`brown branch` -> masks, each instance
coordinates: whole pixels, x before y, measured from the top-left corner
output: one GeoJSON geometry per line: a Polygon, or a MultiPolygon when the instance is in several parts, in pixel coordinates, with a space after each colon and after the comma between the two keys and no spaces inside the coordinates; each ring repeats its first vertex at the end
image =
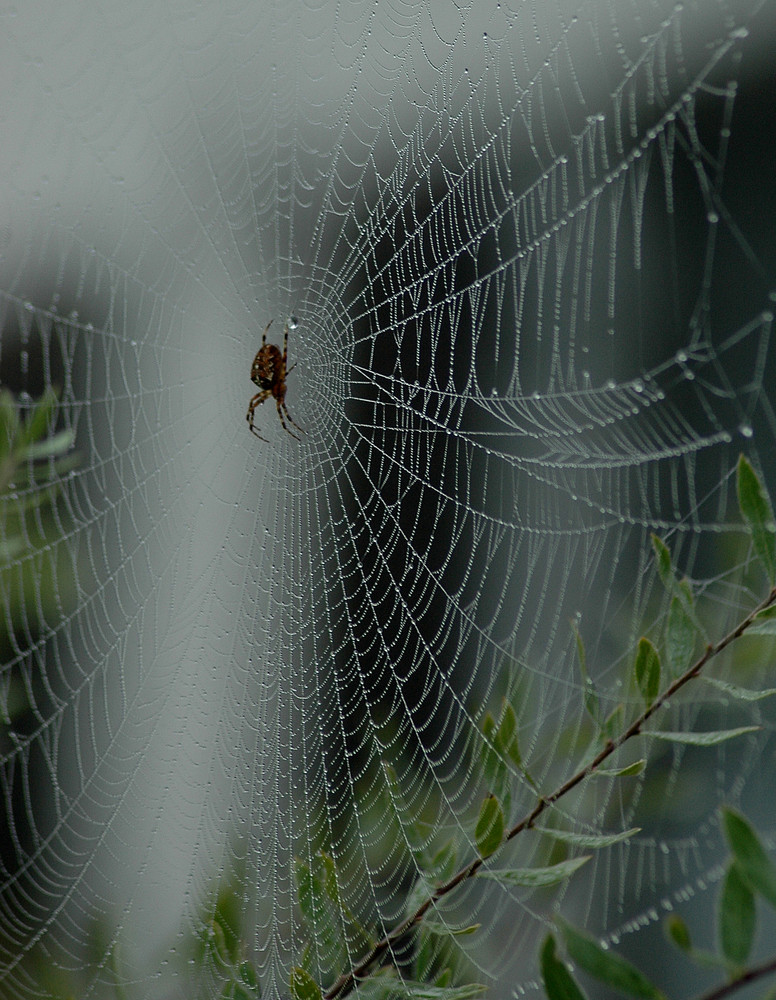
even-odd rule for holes
{"type": "MultiPolygon", "coordinates": [[[[644,724],[682,688],[692,680],[699,676],[703,667],[749,629],[758,613],[776,602],[776,587],[773,587],[767,597],[732,630],[716,644],[708,644],[703,653],[689,669],[666,688],[647,709],[643,712],[615,739],[609,739],[597,755],[586,765],[549,795],[540,797],[532,810],[506,833],[504,842],[509,841],[524,830],[532,827],[542,813],[592,774],[617,750],[629,740],[640,733],[644,724]]],[[[411,914],[386,933],[358,963],[336,980],[324,995],[324,1000],[346,997],[353,989],[357,979],[362,978],[379,958],[412,928],[421,922],[428,909],[462,883],[475,875],[485,861],[482,857],[476,857],[449,880],[440,886],[411,914]]],[[[712,993],[701,1000],[710,1000],[724,996],[724,993],[712,993]]]]}
{"type": "Polygon", "coordinates": [[[732,995],[740,988],[752,982],[776,972],[776,958],[772,958],[759,965],[751,967],[727,982],[696,998],[696,1000],[719,1000],[732,995]]]}

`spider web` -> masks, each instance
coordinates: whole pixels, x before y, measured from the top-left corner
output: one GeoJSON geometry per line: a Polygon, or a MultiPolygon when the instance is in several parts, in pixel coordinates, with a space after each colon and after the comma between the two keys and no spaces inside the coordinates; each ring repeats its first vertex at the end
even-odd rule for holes
{"type": "MultiPolygon", "coordinates": [[[[267,997],[287,995],[289,968],[304,961],[323,982],[336,977],[324,925],[311,927],[297,907],[298,868],[329,854],[348,913],[381,934],[401,919],[421,861],[454,837],[461,865],[474,856],[473,825],[485,790],[478,760],[486,717],[508,698],[516,709],[523,760],[542,790],[575,773],[582,687],[569,619],[579,622],[595,683],[610,707],[632,696],[618,684],[624,656],[661,606],[650,570],[649,533],[668,539],[678,563],[713,599],[721,625],[754,599],[723,568],[712,540],[736,522],[729,472],[745,448],[773,482],[776,439],[769,344],[773,290],[772,102],[767,97],[773,5],[754,3],[400,3],[59,3],[4,11],[0,263],[0,376],[26,407],[49,385],[60,389],[59,423],[75,429],[80,466],[64,481],[54,513],[58,533],[11,562],[3,574],[0,974],[2,996],[217,996],[224,982],[194,944],[228,897],[233,930],[267,997]],[[270,318],[275,344],[289,327],[288,412],[305,431],[299,443],[283,431],[271,399],[255,411],[260,442],[245,427],[251,361],[270,318]]],[[[772,795],[768,718],[760,735],[692,762],[678,753],[661,758],[664,804],[651,803],[650,769],[627,787],[605,782],[562,812],[586,831],[644,827],[628,844],[598,853],[568,896],[467,885],[443,911],[448,923],[482,927],[460,942],[460,968],[501,996],[538,995],[535,949],[560,902],[593,931],[645,941],[660,912],[712,886],[719,875],[718,803],[772,795]]],[[[675,709],[684,725],[719,728],[735,711],[700,705],[675,709]]],[[[537,838],[504,851],[503,866],[544,863],[537,838]]],[[[510,812],[521,817],[537,793],[516,770],[510,812]]],[[[364,953],[363,939],[347,927],[348,961],[364,953]]]]}

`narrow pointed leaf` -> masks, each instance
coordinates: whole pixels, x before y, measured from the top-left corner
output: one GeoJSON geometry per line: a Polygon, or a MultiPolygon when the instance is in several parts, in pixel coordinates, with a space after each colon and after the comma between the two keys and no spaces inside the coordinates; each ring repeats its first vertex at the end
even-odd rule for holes
{"type": "Polygon", "coordinates": [[[598,695],[592,680],[587,672],[586,655],[584,644],[576,622],[572,620],[572,628],[574,632],[583,687],[583,692],[585,707],[593,721],[600,726],[600,711],[598,695]]]}
{"type": "Polygon", "coordinates": [[[390,989],[384,994],[386,1000],[394,1000],[398,996],[404,997],[408,1000],[469,1000],[474,997],[480,996],[487,990],[484,985],[475,983],[452,987],[448,986],[438,986],[419,981],[391,979],[386,981],[386,985],[390,985],[390,989]]]}
{"type": "Polygon", "coordinates": [[[300,967],[293,967],[291,971],[289,984],[292,997],[296,1000],[322,1000],[322,996],[321,989],[309,973],[304,969],[300,967]]]}
{"type": "Polygon", "coordinates": [[[18,411],[12,395],[7,390],[0,390],[0,457],[4,457],[10,454],[19,429],[19,420],[18,411]]]}
{"type": "Polygon", "coordinates": [[[548,1000],[586,1000],[586,996],[576,982],[566,966],[556,955],[556,945],[553,935],[548,935],[541,949],[540,958],[541,974],[548,1000]]]}
{"type": "Polygon", "coordinates": [[[735,861],[729,866],[722,888],[719,911],[719,935],[722,952],[729,961],[742,966],[747,960],[753,944],[756,925],[756,911],[754,894],[742,874],[738,865],[735,861]]]}
{"type": "Polygon", "coordinates": [[[776,583],[776,536],[774,532],[774,518],[769,498],[760,480],[750,462],[742,454],[739,459],[737,473],[737,483],[739,506],[743,517],[751,534],[753,547],[765,570],[771,584],[776,583]]]}
{"type": "Polygon", "coordinates": [[[510,703],[505,701],[503,706],[501,719],[499,724],[498,737],[501,747],[517,767],[521,767],[522,761],[519,748],[517,732],[517,719],[514,709],[510,703]]]}
{"type": "Polygon", "coordinates": [[[776,907],[776,866],[767,855],[751,825],[740,814],[726,807],[723,811],[723,823],[727,840],[735,859],[740,874],[754,892],[759,894],[769,902],[771,906],[776,907]]]}
{"type": "Polygon", "coordinates": [[[652,705],[659,691],[660,679],[660,659],[654,646],[646,637],[642,637],[639,642],[634,665],[634,674],[637,685],[648,708],[652,705]]]}
{"type": "Polygon", "coordinates": [[[255,1000],[259,997],[258,988],[251,988],[233,981],[224,986],[221,995],[222,1000],[255,1000]]]}
{"type": "Polygon", "coordinates": [[[583,856],[545,867],[514,869],[482,869],[478,872],[477,877],[491,879],[503,885],[531,887],[541,887],[556,884],[568,878],[590,859],[590,856],[583,856]]]}
{"type": "Polygon", "coordinates": [[[702,674],[701,679],[717,689],[735,699],[748,702],[761,700],[776,694],[776,688],[770,688],[759,690],[755,690],[741,687],[720,679],[706,676],[702,674]]]}
{"type": "Polygon", "coordinates": [[[664,926],[667,935],[672,942],[683,952],[688,953],[692,950],[692,943],[690,934],[686,924],[678,914],[674,913],[667,917],[664,926]]]}
{"type": "Polygon", "coordinates": [[[242,961],[239,965],[237,970],[241,980],[249,989],[258,991],[258,979],[253,965],[248,961],[242,961]]]}
{"type": "Polygon", "coordinates": [[[640,1000],[664,1000],[664,995],[648,978],[629,962],[615,953],[601,947],[594,939],[563,922],[559,922],[569,956],[578,965],[593,977],[630,997],[634,997],[640,1000]]]}
{"type": "Polygon", "coordinates": [[[667,590],[672,591],[674,583],[674,576],[670,551],[664,542],[657,535],[652,534],[652,543],[655,551],[658,571],[660,578],[667,590]]]}
{"type": "Polygon", "coordinates": [[[762,728],[758,726],[746,726],[728,730],[704,732],[662,731],[650,731],[647,735],[667,741],[702,747],[712,746],[742,735],[758,731],[762,728]]]}
{"type": "Polygon", "coordinates": [[[47,433],[49,425],[57,400],[56,394],[49,389],[40,399],[19,434],[19,445],[23,448],[41,439],[47,433]]]}
{"type": "Polygon", "coordinates": [[[591,777],[597,776],[602,777],[625,777],[636,776],[642,773],[646,767],[646,759],[642,758],[634,762],[621,768],[615,769],[606,769],[600,768],[593,773],[591,777]]]}
{"type": "Polygon", "coordinates": [[[495,796],[489,795],[483,801],[475,830],[475,840],[478,851],[481,857],[486,858],[493,854],[502,842],[504,834],[504,818],[500,803],[495,796]]]}
{"type": "Polygon", "coordinates": [[[39,459],[62,454],[70,448],[74,443],[74,434],[72,430],[66,429],[51,437],[29,445],[25,450],[25,458],[32,459],[39,459]]]}
{"type": "Polygon", "coordinates": [[[776,634],[776,606],[772,605],[761,610],[755,617],[751,625],[746,631],[745,635],[760,634],[764,634],[771,635],[776,634]]]}
{"type": "Polygon", "coordinates": [[[481,924],[478,923],[458,928],[446,925],[440,921],[430,920],[424,920],[422,925],[424,930],[428,933],[443,937],[466,936],[473,934],[480,928],[481,924]]]}
{"type": "Polygon", "coordinates": [[[679,597],[674,597],[671,602],[668,616],[666,634],[666,646],[669,662],[673,675],[677,677],[684,673],[691,665],[696,644],[697,631],[694,623],[688,614],[682,601],[679,597]]]}
{"type": "Polygon", "coordinates": [[[454,841],[450,840],[443,845],[433,857],[427,871],[424,873],[427,880],[433,880],[441,883],[446,881],[454,875],[457,868],[457,847],[454,841]]]}
{"type": "Polygon", "coordinates": [[[619,703],[606,718],[603,724],[602,729],[603,735],[609,739],[613,739],[619,735],[623,729],[624,711],[623,705],[619,703]]]}
{"type": "Polygon", "coordinates": [[[509,770],[505,762],[497,725],[491,714],[487,713],[483,722],[483,734],[485,738],[481,751],[481,759],[484,777],[488,791],[497,797],[500,801],[504,802],[509,798],[511,779],[509,770]]]}
{"type": "Polygon", "coordinates": [[[597,835],[576,833],[538,826],[536,829],[558,841],[589,849],[600,849],[628,839],[640,832],[640,828],[634,828],[618,833],[597,835]]]}

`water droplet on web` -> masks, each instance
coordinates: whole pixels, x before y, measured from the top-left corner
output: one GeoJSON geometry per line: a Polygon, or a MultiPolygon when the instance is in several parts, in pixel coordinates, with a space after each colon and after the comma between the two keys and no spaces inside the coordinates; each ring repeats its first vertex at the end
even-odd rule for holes
{"type": "Polygon", "coordinates": [[[753,427],[749,424],[745,423],[740,426],[739,431],[742,436],[746,438],[751,438],[753,435],[753,427]]]}
{"type": "Polygon", "coordinates": [[[606,389],[612,389],[616,388],[616,384],[615,380],[610,378],[605,384],[606,389]]]}
{"type": "Polygon", "coordinates": [[[687,362],[687,355],[685,351],[682,350],[676,353],[676,361],[681,364],[687,362]]]}
{"type": "Polygon", "coordinates": [[[27,300],[24,304],[24,309],[28,311],[34,311],[34,306],[32,302],[28,301],[27,300]]]}
{"type": "Polygon", "coordinates": [[[291,314],[288,318],[288,326],[289,330],[295,330],[299,325],[299,320],[295,314],[291,314]]]}
{"type": "Polygon", "coordinates": [[[709,211],[707,214],[707,221],[711,224],[715,224],[719,222],[719,216],[717,212],[713,211],[709,211]]]}
{"type": "Polygon", "coordinates": [[[640,379],[638,379],[633,382],[633,388],[635,392],[639,394],[643,393],[644,389],[644,382],[640,379]]]}
{"type": "Polygon", "coordinates": [[[491,390],[490,396],[494,398],[498,396],[498,392],[496,388],[494,386],[491,390]]]}

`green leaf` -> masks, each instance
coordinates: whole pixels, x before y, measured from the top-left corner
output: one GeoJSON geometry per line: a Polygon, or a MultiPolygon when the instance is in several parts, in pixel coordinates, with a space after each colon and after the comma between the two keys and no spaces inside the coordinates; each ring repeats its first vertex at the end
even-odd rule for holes
{"type": "Polygon", "coordinates": [[[7,390],[0,390],[0,459],[7,457],[13,449],[19,430],[19,421],[18,410],[13,397],[7,390]]]}
{"type": "Polygon", "coordinates": [[[322,1000],[322,994],[321,989],[309,973],[301,967],[293,967],[291,970],[289,984],[291,993],[294,1000],[322,1000]]]}
{"type": "Polygon", "coordinates": [[[759,690],[744,688],[726,681],[701,674],[699,678],[734,699],[748,702],[760,700],[776,694],[776,688],[771,688],[759,690]]]}
{"type": "Polygon", "coordinates": [[[754,939],[756,924],[756,911],[754,894],[743,875],[737,863],[733,862],[728,868],[721,892],[719,912],[719,935],[722,952],[729,961],[738,965],[743,965],[749,956],[754,939]]]}
{"type": "Polygon", "coordinates": [[[656,535],[652,534],[651,538],[657,561],[657,567],[660,578],[667,590],[672,591],[675,582],[670,551],[663,541],[656,535]]]}
{"type": "MultiPolygon", "coordinates": [[[[465,1000],[482,995],[486,989],[485,985],[473,983],[455,987],[445,986],[441,987],[422,982],[410,980],[395,980],[392,984],[392,989],[388,995],[392,998],[400,995],[410,1000],[465,1000]]],[[[359,992],[363,992],[363,986],[359,986],[359,992]]]]}
{"type": "Polygon", "coordinates": [[[613,740],[622,733],[624,716],[624,705],[618,704],[604,721],[602,728],[603,735],[608,738],[613,740]]]}
{"type": "Polygon", "coordinates": [[[715,745],[744,734],[760,731],[761,726],[746,726],[728,730],[704,732],[660,731],[649,731],[646,735],[668,741],[678,743],[703,747],[715,745]]]}
{"type": "Polygon", "coordinates": [[[255,970],[252,964],[247,961],[242,961],[238,967],[238,974],[243,984],[253,990],[258,990],[258,981],[255,970]]]}
{"type": "Polygon", "coordinates": [[[723,808],[723,823],[726,836],[741,876],[748,884],[751,890],[763,896],[772,906],[776,908],[776,867],[766,853],[753,829],[743,816],[731,809],[723,808]]]}
{"type": "Polygon", "coordinates": [[[504,700],[497,736],[500,746],[517,767],[521,767],[522,763],[517,734],[517,719],[514,709],[510,703],[504,700]]]}
{"type": "Polygon", "coordinates": [[[497,727],[492,715],[488,712],[483,721],[483,733],[485,740],[481,749],[481,757],[483,772],[488,790],[502,802],[508,803],[510,795],[511,778],[509,770],[505,762],[497,727]]]}
{"type": "Polygon", "coordinates": [[[600,768],[591,774],[591,777],[599,776],[600,777],[623,777],[636,776],[642,773],[646,767],[646,759],[642,758],[628,765],[618,769],[606,769],[600,768]]]}
{"type": "MultiPolygon", "coordinates": [[[[50,422],[57,402],[57,396],[52,390],[48,390],[40,399],[18,435],[19,446],[24,449],[31,444],[42,439],[48,431],[50,422]]],[[[27,457],[32,457],[28,452],[27,457]]]]}
{"type": "Polygon", "coordinates": [[[231,958],[224,930],[218,918],[212,921],[210,927],[211,933],[210,937],[212,949],[215,956],[222,965],[231,965],[231,958]]]}
{"type": "Polygon", "coordinates": [[[299,907],[313,935],[320,944],[319,950],[325,962],[327,971],[331,971],[344,961],[346,953],[345,943],[340,927],[341,914],[338,906],[332,902],[326,887],[326,866],[320,855],[315,855],[308,864],[298,859],[295,862],[295,874],[299,907]]]}
{"type": "Polygon", "coordinates": [[[427,882],[432,880],[441,883],[446,881],[454,875],[457,869],[457,847],[455,841],[451,840],[444,844],[434,856],[424,874],[427,882]]]}
{"type": "Polygon", "coordinates": [[[590,849],[598,849],[607,847],[619,842],[626,840],[640,832],[640,828],[633,828],[616,834],[600,835],[575,833],[543,827],[535,827],[541,832],[559,841],[590,849]]]}
{"type": "Polygon", "coordinates": [[[512,869],[481,869],[477,874],[477,878],[488,878],[507,886],[542,887],[556,884],[568,878],[590,859],[590,856],[582,856],[547,867],[512,869]]]}
{"type": "Polygon", "coordinates": [[[576,642],[579,666],[582,679],[584,696],[584,702],[587,712],[600,729],[600,715],[599,698],[594,684],[587,671],[585,647],[579,630],[576,621],[572,620],[572,628],[574,632],[576,642]]]}
{"type": "Polygon", "coordinates": [[[428,881],[423,874],[416,881],[407,896],[405,903],[405,916],[409,917],[416,912],[419,907],[433,894],[435,887],[428,881]]]}
{"type": "Polygon", "coordinates": [[[440,921],[424,920],[422,925],[424,930],[432,934],[443,937],[460,936],[467,936],[476,932],[482,925],[478,923],[458,928],[449,926],[440,921]]]}
{"type": "Polygon", "coordinates": [[[634,674],[637,685],[645,701],[647,707],[651,706],[658,694],[660,682],[660,661],[659,656],[654,646],[645,636],[639,640],[634,666],[634,674]]]}
{"type": "Polygon", "coordinates": [[[251,988],[235,981],[231,981],[225,985],[222,991],[222,1000],[256,1000],[260,995],[257,988],[251,988]]]}
{"type": "Polygon", "coordinates": [[[493,854],[503,840],[505,823],[502,809],[497,797],[490,795],[483,800],[475,830],[475,840],[479,854],[482,858],[486,858],[493,854]]]}
{"type": "Polygon", "coordinates": [[[580,988],[563,962],[556,957],[556,945],[553,935],[548,935],[541,949],[540,956],[541,974],[548,1000],[586,1000],[586,996],[580,988]]]}
{"type": "Polygon", "coordinates": [[[674,913],[667,917],[664,923],[664,928],[667,936],[679,949],[686,953],[692,952],[692,943],[690,934],[686,924],[678,914],[674,913]]]}
{"type": "Polygon", "coordinates": [[[396,818],[400,825],[408,846],[418,864],[423,868],[423,857],[428,840],[419,822],[413,820],[413,810],[407,802],[402,790],[394,767],[384,763],[383,768],[396,818]]]}
{"type": "Polygon", "coordinates": [[[770,584],[776,583],[776,536],[774,532],[774,518],[769,498],[760,480],[750,462],[742,454],[739,458],[737,473],[737,485],[739,506],[752,538],[753,547],[765,570],[770,584]]]}
{"type": "Polygon", "coordinates": [[[776,606],[771,605],[756,614],[751,625],[744,634],[748,635],[757,634],[764,634],[771,635],[776,634],[776,606]]]}
{"type": "Polygon", "coordinates": [[[629,996],[647,1000],[665,1000],[664,995],[634,966],[619,955],[600,946],[594,939],[563,922],[558,921],[568,953],[574,962],[596,979],[629,996]]]}
{"type": "Polygon", "coordinates": [[[24,458],[35,460],[60,455],[67,451],[74,443],[75,438],[73,430],[65,429],[52,437],[43,440],[36,443],[32,443],[25,448],[24,458]]]}
{"type": "Polygon", "coordinates": [[[697,631],[695,624],[686,610],[684,602],[678,597],[674,597],[671,602],[668,616],[666,634],[666,646],[669,662],[674,676],[681,676],[691,665],[696,644],[697,631]]]}

